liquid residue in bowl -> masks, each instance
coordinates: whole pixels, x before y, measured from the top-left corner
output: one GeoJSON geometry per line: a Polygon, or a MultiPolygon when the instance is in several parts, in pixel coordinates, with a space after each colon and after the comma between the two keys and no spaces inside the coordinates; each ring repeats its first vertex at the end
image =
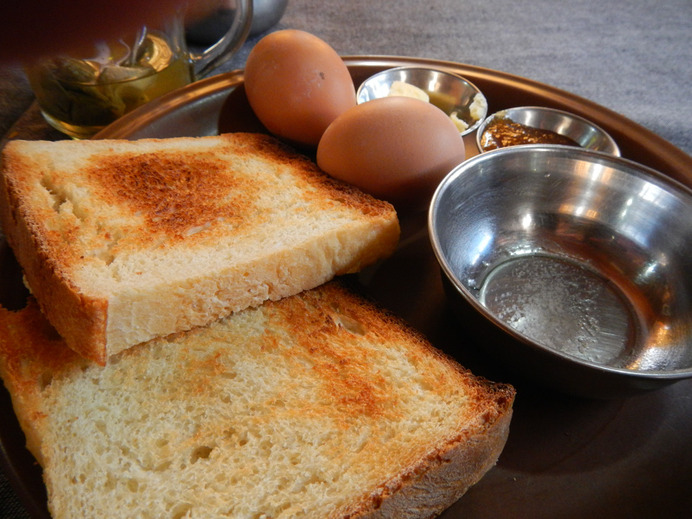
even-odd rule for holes
{"type": "Polygon", "coordinates": [[[617,287],[606,278],[580,264],[554,256],[529,255],[511,259],[496,266],[485,279],[480,290],[480,302],[502,321],[524,336],[546,347],[591,363],[613,367],[627,365],[632,356],[637,333],[637,325],[632,308],[617,287]]]}

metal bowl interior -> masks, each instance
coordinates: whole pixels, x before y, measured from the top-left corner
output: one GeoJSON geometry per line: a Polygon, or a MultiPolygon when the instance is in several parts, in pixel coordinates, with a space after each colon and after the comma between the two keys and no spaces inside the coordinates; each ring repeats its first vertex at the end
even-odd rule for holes
{"type": "Polygon", "coordinates": [[[359,86],[357,92],[357,103],[363,103],[374,99],[388,96],[393,83],[399,81],[413,85],[425,91],[430,97],[430,102],[437,106],[449,115],[456,112],[459,118],[466,122],[469,126],[460,134],[467,135],[475,131],[485,118],[487,114],[487,102],[482,92],[472,83],[466,79],[454,73],[435,68],[408,66],[403,66],[383,70],[364,80],[359,86]],[[471,111],[471,106],[477,96],[481,96],[482,104],[479,112],[472,116],[471,111]]]}
{"type": "Polygon", "coordinates": [[[524,106],[509,108],[495,113],[487,117],[479,126],[476,136],[478,150],[483,152],[482,138],[486,128],[498,117],[505,117],[516,123],[543,130],[549,130],[570,138],[583,148],[611,154],[620,157],[620,150],[614,139],[604,130],[594,123],[580,116],[564,111],[552,108],[532,106],[524,106]]]}
{"type": "Polygon", "coordinates": [[[593,393],[623,389],[651,389],[692,375],[692,194],[691,190],[631,161],[574,147],[530,145],[500,149],[473,157],[454,169],[441,183],[432,199],[429,216],[429,228],[432,245],[443,271],[471,322],[480,311],[485,321],[512,346],[499,355],[510,354],[513,365],[522,365],[555,384],[569,383],[568,392],[610,397],[593,393]]]}

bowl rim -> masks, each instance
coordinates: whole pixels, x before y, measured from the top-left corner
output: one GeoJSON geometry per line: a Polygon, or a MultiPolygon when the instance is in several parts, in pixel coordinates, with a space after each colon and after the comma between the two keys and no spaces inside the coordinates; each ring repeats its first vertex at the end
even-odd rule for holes
{"type": "Polygon", "coordinates": [[[505,333],[537,352],[593,370],[607,374],[624,375],[631,378],[674,381],[692,377],[692,367],[667,370],[644,370],[640,371],[594,363],[543,345],[522,334],[497,317],[478,301],[457,277],[443,253],[437,232],[438,210],[440,198],[456,178],[464,174],[477,163],[494,160],[494,157],[506,154],[518,154],[545,153],[553,155],[578,155],[589,161],[600,161],[616,167],[620,165],[635,171],[637,175],[652,180],[658,185],[662,184],[692,201],[692,189],[654,169],[631,160],[604,152],[564,145],[533,144],[496,149],[471,157],[453,168],[438,185],[430,201],[427,218],[427,227],[429,238],[434,255],[444,275],[458,294],[485,319],[505,333]]]}
{"type": "Polygon", "coordinates": [[[360,104],[367,101],[360,101],[361,93],[365,88],[368,82],[378,77],[387,75],[397,71],[418,70],[436,72],[451,77],[464,83],[470,87],[477,95],[481,95],[485,103],[485,113],[474,124],[470,125],[463,132],[459,132],[461,136],[466,136],[479,129],[480,125],[486,120],[488,112],[488,103],[487,98],[480,88],[468,79],[452,70],[441,66],[437,67],[418,65],[403,65],[401,66],[391,67],[383,69],[369,76],[360,83],[356,90],[356,103],[360,104]]]}
{"type": "MultiPolygon", "coordinates": [[[[476,145],[480,154],[487,153],[492,150],[484,151],[481,142],[482,134],[489,123],[495,118],[503,115],[508,112],[519,112],[533,110],[547,112],[562,115],[576,120],[591,127],[605,137],[609,145],[609,150],[597,150],[581,146],[581,148],[598,152],[607,153],[613,156],[621,157],[621,152],[615,139],[606,131],[601,126],[586,118],[571,112],[564,110],[550,107],[534,105],[524,105],[501,109],[486,116],[478,126],[476,136],[476,145]]],[[[512,147],[521,146],[528,146],[528,144],[519,144],[512,147]]]]}

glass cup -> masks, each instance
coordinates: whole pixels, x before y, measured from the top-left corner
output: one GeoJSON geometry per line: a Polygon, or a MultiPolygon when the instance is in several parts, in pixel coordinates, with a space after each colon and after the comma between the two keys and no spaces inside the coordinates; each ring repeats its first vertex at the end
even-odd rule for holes
{"type": "Polygon", "coordinates": [[[88,138],[123,115],[155,98],[207,75],[231,58],[247,39],[252,21],[252,0],[236,0],[230,2],[235,13],[228,29],[216,43],[199,52],[189,51],[185,38],[185,21],[181,14],[159,27],[142,27],[133,38],[98,42],[89,56],[57,56],[41,61],[25,70],[43,116],[50,125],[72,138],[88,138]]]}

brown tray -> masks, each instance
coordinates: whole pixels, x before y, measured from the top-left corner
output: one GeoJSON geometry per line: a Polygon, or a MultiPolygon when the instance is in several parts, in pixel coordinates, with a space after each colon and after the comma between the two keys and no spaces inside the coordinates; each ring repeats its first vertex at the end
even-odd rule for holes
{"type": "MultiPolygon", "coordinates": [[[[458,502],[443,514],[442,518],[612,518],[687,517],[692,509],[692,380],[680,382],[654,392],[623,399],[599,401],[571,397],[537,385],[497,368],[484,356],[482,340],[474,340],[458,326],[444,296],[439,269],[429,245],[424,214],[402,218],[402,245],[380,269],[359,276],[364,291],[422,331],[437,346],[478,374],[516,385],[518,392],[509,440],[496,466],[458,502]]],[[[692,158],[655,134],[604,107],[555,88],[504,73],[456,63],[421,59],[374,57],[344,57],[356,84],[383,68],[405,65],[428,65],[447,68],[476,84],[487,96],[490,112],[518,105],[540,105],[566,110],[590,119],[610,133],[619,144],[623,157],[638,161],[692,187],[692,158]]],[[[248,107],[242,87],[242,71],[207,78],[159,99],[127,115],[100,133],[97,137],[122,138],[197,136],[240,130],[262,130],[248,107]]],[[[24,447],[24,437],[14,417],[8,395],[0,389],[0,456],[8,476],[33,518],[48,517],[40,469],[24,447]]],[[[13,255],[3,240],[0,244],[0,304],[20,306],[26,296],[13,255]]],[[[473,135],[466,141],[468,157],[476,153],[473,135]]]]}

